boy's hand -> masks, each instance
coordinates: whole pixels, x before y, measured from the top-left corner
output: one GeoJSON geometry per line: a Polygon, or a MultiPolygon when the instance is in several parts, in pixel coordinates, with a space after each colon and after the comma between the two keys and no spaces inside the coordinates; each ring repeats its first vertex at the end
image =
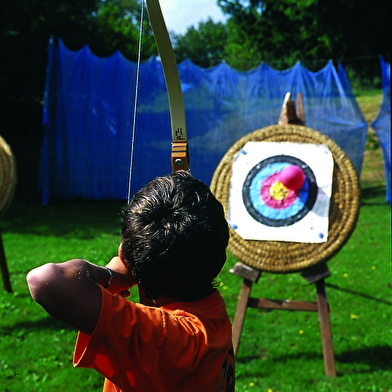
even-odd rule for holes
{"type": "MultiPolygon", "coordinates": [[[[125,266],[121,260],[119,256],[117,256],[112,258],[106,266],[111,270],[113,274],[113,278],[111,283],[108,289],[111,293],[120,295],[127,298],[130,294],[129,289],[136,285],[137,283],[132,274],[125,266]]],[[[109,275],[108,278],[109,281],[109,275]]]]}

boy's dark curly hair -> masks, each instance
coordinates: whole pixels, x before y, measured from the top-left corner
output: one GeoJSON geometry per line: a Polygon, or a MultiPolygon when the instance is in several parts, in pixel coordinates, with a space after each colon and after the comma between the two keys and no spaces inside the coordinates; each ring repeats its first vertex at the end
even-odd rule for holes
{"type": "Polygon", "coordinates": [[[205,184],[183,170],[169,175],[156,178],[139,191],[125,209],[122,224],[122,242],[123,254],[139,285],[148,297],[153,299],[161,295],[165,295],[187,301],[200,299],[210,294],[215,286],[216,278],[225,263],[229,234],[228,226],[221,203],[217,200],[205,184]]]}

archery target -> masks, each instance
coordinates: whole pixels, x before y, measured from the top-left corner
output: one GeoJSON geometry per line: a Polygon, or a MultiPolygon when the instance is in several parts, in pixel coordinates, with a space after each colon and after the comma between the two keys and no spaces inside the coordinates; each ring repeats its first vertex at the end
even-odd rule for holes
{"type": "Polygon", "coordinates": [[[332,184],[333,158],[327,146],[321,145],[290,143],[248,142],[234,159],[229,202],[229,222],[232,228],[244,239],[258,240],[269,240],[318,243],[327,241],[328,235],[328,215],[332,184]],[[301,175],[301,183],[297,186],[288,185],[289,182],[283,180],[282,172],[289,172],[291,168],[293,175],[301,175]]]}

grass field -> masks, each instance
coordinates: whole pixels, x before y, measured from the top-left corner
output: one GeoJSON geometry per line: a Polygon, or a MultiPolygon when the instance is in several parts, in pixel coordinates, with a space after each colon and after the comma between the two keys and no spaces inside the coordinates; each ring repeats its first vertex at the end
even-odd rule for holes
{"type": "MultiPolygon", "coordinates": [[[[295,312],[248,310],[237,361],[237,391],[290,392],[320,392],[327,391],[346,392],[367,391],[392,392],[392,306],[390,206],[385,203],[385,182],[381,150],[371,147],[366,152],[361,180],[362,188],[361,210],[357,226],[347,244],[328,265],[332,275],[327,281],[327,293],[331,310],[330,315],[337,373],[337,377],[332,379],[325,377],[317,313],[295,312]]],[[[0,225],[14,293],[8,294],[0,287],[0,392],[33,392],[102,391],[102,378],[92,370],[72,369],[72,353],[76,332],[51,318],[31,300],[25,281],[26,273],[36,266],[48,261],[62,261],[72,258],[81,257],[102,265],[116,253],[119,239],[120,217],[123,202],[98,202],[76,201],[52,203],[46,206],[20,202],[12,204],[9,210],[2,218],[0,225]]],[[[304,281],[299,274],[280,275],[264,273],[251,295],[282,299],[315,300],[315,288],[304,281]]],[[[241,281],[228,270],[237,261],[230,257],[220,276],[222,293],[227,303],[229,315],[233,318],[241,281]]],[[[382,99],[379,92],[357,96],[367,121],[373,120],[382,99]]]]}

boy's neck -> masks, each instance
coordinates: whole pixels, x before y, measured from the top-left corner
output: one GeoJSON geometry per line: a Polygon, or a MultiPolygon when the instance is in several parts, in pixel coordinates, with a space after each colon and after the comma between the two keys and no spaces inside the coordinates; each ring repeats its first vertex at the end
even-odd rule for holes
{"type": "Polygon", "coordinates": [[[174,302],[180,302],[179,298],[175,297],[170,297],[163,295],[161,295],[155,299],[151,299],[146,296],[143,290],[139,287],[139,300],[141,304],[148,306],[156,307],[160,307],[174,302]]]}

